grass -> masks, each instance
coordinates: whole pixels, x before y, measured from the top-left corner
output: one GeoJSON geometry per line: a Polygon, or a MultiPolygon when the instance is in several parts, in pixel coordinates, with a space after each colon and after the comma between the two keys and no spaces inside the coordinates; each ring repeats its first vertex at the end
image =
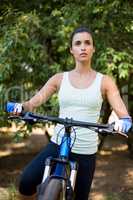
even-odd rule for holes
{"type": "Polygon", "coordinates": [[[102,200],[121,200],[118,194],[114,193],[110,194],[107,194],[107,197],[106,195],[105,199],[102,200]]]}
{"type": "Polygon", "coordinates": [[[9,199],[7,200],[17,200],[17,192],[16,188],[14,184],[11,184],[8,189],[9,197],[9,199]]]}
{"type": "Polygon", "coordinates": [[[12,184],[7,188],[0,188],[0,200],[18,200],[17,196],[17,192],[16,188],[14,184],[12,184]]]}

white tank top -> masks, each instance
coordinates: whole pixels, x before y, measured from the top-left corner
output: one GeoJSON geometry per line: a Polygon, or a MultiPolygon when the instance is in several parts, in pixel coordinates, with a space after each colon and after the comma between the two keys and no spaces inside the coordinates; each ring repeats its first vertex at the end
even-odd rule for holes
{"type": "MultiPolygon", "coordinates": [[[[69,79],[68,72],[64,72],[63,77],[58,95],[60,109],[59,112],[59,117],[66,118],[66,117],[75,119],[76,120],[84,121],[89,122],[97,122],[99,118],[102,103],[101,86],[101,81],[103,76],[102,74],[97,72],[96,77],[92,83],[88,88],[82,89],[75,88],[71,83],[69,79]]],[[[96,153],[97,149],[98,139],[98,134],[93,131],[85,128],[75,127],[76,135],[76,140],[75,137],[75,133],[73,130],[71,134],[72,139],[72,143],[74,142],[72,149],[73,154],[74,153],[83,154],[91,154],[96,153]]],[[[52,136],[51,141],[52,141],[59,144],[61,143],[61,139],[64,134],[64,132],[63,125],[57,124],[55,128],[54,135],[52,136]]]]}

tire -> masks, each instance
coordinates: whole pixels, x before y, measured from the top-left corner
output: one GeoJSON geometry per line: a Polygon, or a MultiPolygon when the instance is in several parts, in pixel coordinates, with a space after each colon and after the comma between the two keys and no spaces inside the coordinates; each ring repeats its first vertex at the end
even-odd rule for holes
{"type": "Polygon", "coordinates": [[[38,200],[64,200],[66,199],[62,197],[66,195],[62,194],[66,192],[63,192],[63,186],[64,188],[63,184],[63,180],[56,179],[52,178],[54,179],[51,179],[45,188],[45,190],[43,195],[38,196],[38,200]]]}

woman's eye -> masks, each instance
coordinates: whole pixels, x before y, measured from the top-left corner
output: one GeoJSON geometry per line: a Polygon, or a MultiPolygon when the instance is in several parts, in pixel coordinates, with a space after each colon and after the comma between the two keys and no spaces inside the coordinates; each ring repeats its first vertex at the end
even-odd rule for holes
{"type": "MultiPolygon", "coordinates": [[[[91,44],[90,40],[87,40],[83,42],[85,45],[90,45],[91,44]]],[[[75,44],[77,46],[81,45],[83,43],[80,41],[76,41],[75,44]]]]}
{"type": "Polygon", "coordinates": [[[82,43],[80,41],[76,41],[75,44],[76,45],[80,45],[82,43]]]}
{"type": "Polygon", "coordinates": [[[85,43],[88,45],[90,45],[91,44],[89,40],[88,39],[85,43]]]}

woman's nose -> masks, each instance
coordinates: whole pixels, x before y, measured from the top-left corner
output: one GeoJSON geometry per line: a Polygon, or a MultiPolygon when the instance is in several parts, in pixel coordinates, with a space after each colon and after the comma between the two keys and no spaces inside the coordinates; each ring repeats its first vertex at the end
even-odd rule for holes
{"type": "Polygon", "coordinates": [[[86,49],[85,44],[81,44],[81,50],[85,50],[86,49]]]}

